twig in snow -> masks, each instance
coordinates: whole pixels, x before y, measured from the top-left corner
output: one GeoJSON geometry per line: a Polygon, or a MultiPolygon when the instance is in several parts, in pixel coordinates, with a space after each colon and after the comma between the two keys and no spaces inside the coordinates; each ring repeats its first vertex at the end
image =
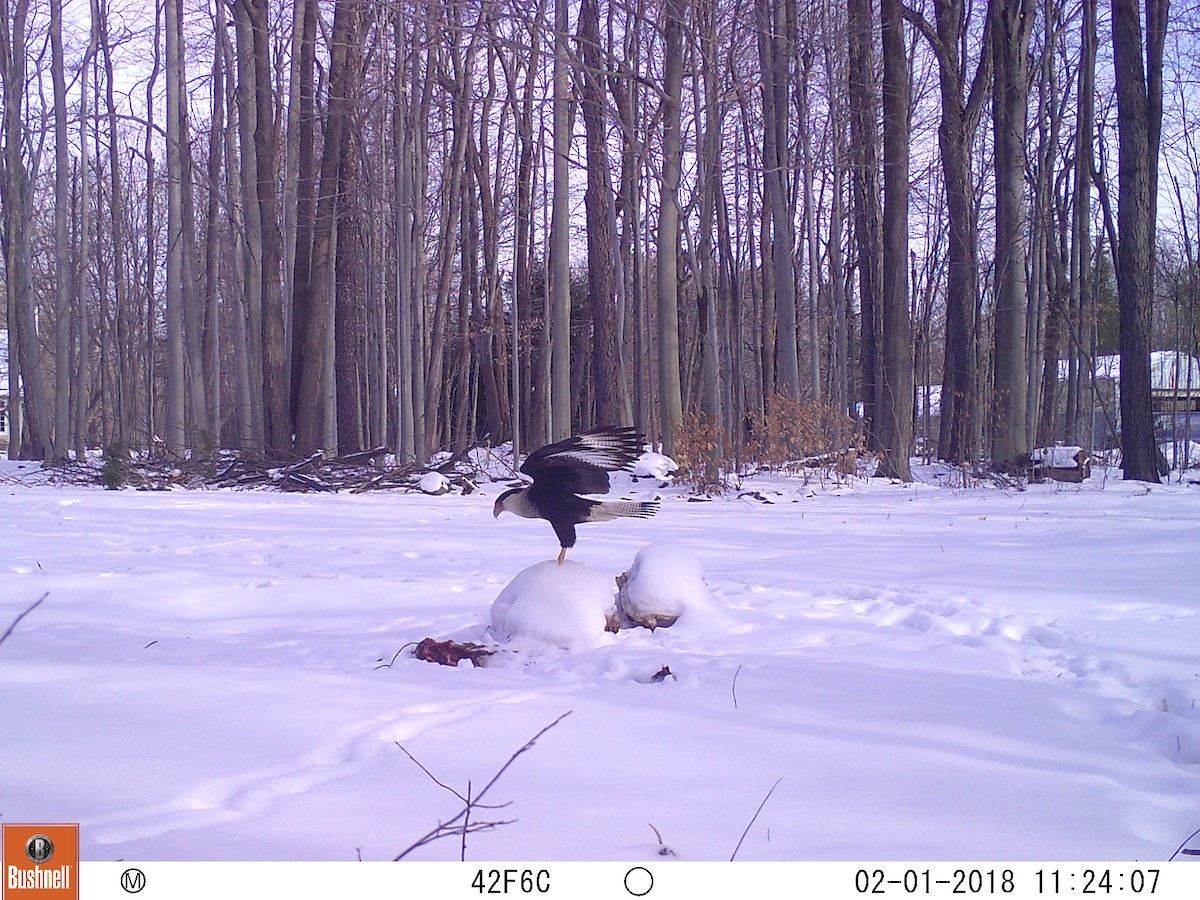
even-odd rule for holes
{"type": "Polygon", "coordinates": [[[647,823],[654,833],[659,845],[658,855],[664,857],[676,857],[675,851],[666,845],[658,828],[652,823],[647,823]]]}
{"type": "Polygon", "coordinates": [[[395,743],[434,783],[453,794],[464,804],[464,808],[449,820],[442,822],[394,857],[393,861],[400,861],[414,850],[442,838],[454,835],[461,836],[460,852],[462,861],[466,859],[466,834],[487,831],[515,822],[509,820],[471,822],[470,815],[474,809],[501,809],[511,804],[486,805],[481,802],[487,793],[518,758],[533,747],[539,739],[573,712],[568,710],[538,732],[510,756],[478,793],[473,795],[470,781],[466,797],[438,779],[405,748],[399,742],[395,743]]]}
{"type": "Polygon", "coordinates": [[[783,780],[781,776],[772,786],[764,797],[754,815],[743,832],[730,858],[731,863],[735,858],[742,844],[756,820],[780,782],[783,780]]]}
{"type": "Polygon", "coordinates": [[[472,783],[468,778],[467,787],[466,805],[464,810],[464,814],[460,845],[460,861],[465,862],[466,854],[466,841],[467,835],[470,829],[470,823],[469,819],[472,806],[472,783]]]}
{"type": "Polygon", "coordinates": [[[1190,834],[1169,858],[1168,862],[1174,861],[1176,857],[1182,854],[1188,856],[1196,856],[1200,855],[1200,851],[1187,848],[1187,845],[1200,834],[1200,828],[1190,834]]]}
{"type": "MultiPolygon", "coordinates": [[[[392,667],[403,651],[411,646],[416,646],[416,642],[409,642],[397,650],[390,662],[375,667],[376,670],[384,668],[388,668],[392,667]]],[[[401,749],[405,749],[402,746],[401,749]]]]}
{"type": "Polygon", "coordinates": [[[732,680],[731,689],[732,696],[735,709],[738,709],[738,703],[736,691],[736,682],[742,668],[740,664],[736,670],[732,680]]]}
{"type": "Polygon", "coordinates": [[[0,638],[0,646],[12,633],[21,620],[40,605],[48,596],[49,592],[47,591],[15,618],[8,628],[0,638]]]}

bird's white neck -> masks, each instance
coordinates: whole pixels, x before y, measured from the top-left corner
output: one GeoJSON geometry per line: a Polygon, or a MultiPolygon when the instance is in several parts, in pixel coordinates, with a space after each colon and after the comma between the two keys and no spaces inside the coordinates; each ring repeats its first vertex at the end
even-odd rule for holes
{"type": "Polygon", "coordinates": [[[519,516],[527,518],[537,518],[538,514],[526,496],[525,490],[510,495],[505,501],[505,509],[510,512],[519,516]]]}

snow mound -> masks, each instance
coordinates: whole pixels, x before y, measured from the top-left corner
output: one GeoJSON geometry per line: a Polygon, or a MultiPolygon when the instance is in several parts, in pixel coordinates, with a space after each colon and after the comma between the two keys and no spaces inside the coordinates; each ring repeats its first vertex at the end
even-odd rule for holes
{"type": "Polygon", "coordinates": [[[663,542],[646,546],[637,553],[629,570],[617,578],[619,610],[627,619],[650,628],[670,626],[683,616],[695,613],[716,614],[716,607],[704,577],[703,565],[697,556],[685,546],[675,543],[663,542]]]}
{"type": "Polygon", "coordinates": [[[419,488],[423,493],[431,495],[440,495],[450,492],[450,484],[446,477],[439,472],[435,471],[429,471],[422,476],[419,482],[419,488]]]}
{"type": "Polygon", "coordinates": [[[519,572],[499,594],[491,607],[491,633],[497,640],[519,642],[525,639],[552,644],[565,649],[593,649],[613,640],[605,629],[615,622],[615,605],[611,579],[583,564],[568,559],[560,565],[555,559],[533,565],[519,572]]]}
{"type": "Polygon", "coordinates": [[[648,451],[637,459],[630,470],[634,478],[653,478],[663,481],[670,480],[678,469],[677,463],[669,457],[653,451],[648,451]]]}

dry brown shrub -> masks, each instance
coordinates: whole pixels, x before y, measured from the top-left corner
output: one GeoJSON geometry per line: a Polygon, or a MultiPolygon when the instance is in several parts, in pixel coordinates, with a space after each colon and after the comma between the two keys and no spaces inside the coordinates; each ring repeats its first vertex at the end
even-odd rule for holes
{"type": "Polygon", "coordinates": [[[676,455],[681,468],[679,477],[703,493],[712,493],[729,488],[736,479],[755,469],[764,469],[826,480],[838,480],[858,473],[864,442],[855,429],[855,423],[837,407],[825,402],[805,400],[778,393],[768,400],[766,414],[748,414],[738,441],[732,444],[719,424],[710,418],[693,413],[686,414],[677,434],[676,455]]]}
{"type": "Polygon", "coordinates": [[[782,394],[777,394],[768,399],[766,415],[753,414],[749,418],[745,447],[747,459],[759,465],[791,473],[812,469],[829,469],[844,474],[853,474],[856,470],[861,442],[855,431],[854,422],[838,408],[826,402],[801,399],[782,394]]]}
{"type": "Polygon", "coordinates": [[[686,413],[676,433],[676,462],[681,466],[677,477],[704,493],[718,492],[724,489],[728,475],[736,473],[736,462],[730,453],[725,433],[719,422],[711,417],[696,413],[686,413]]]}

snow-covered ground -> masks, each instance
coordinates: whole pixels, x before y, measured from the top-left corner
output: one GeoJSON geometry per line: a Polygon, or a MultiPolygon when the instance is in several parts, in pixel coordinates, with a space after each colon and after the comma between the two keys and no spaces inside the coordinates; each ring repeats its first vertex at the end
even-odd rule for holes
{"type": "MultiPolygon", "coordinates": [[[[661,840],[683,860],[727,860],[770,787],[779,782],[737,853],[742,860],[935,859],[1165,859],[1200,826],[1200,487],[1124,483],[1100,470],[1084,485],[1037,484],[1024,491],[952,487],[947,473],[920,468],[920,484],[856,481],[839,487],[764,476],[713,502],[689,502],[685,491],[622,478],[616,493],[664,500],[657,518],[586,525],[568,559],[610,584],[646,545],[667,541],[687,548],[702,565],[713,609],[652,632],[637,627],[564,648],[525,639],[501,645],[490,631],[493,601],[522,570],[556,556],[557,543],[547,523],[490,515],[500,483],[468,495],[385,492],[307,496],[266,491],[122,491],[26,485],[10,463],[0,469],[0,632],[45,593],[0,648],[0,821],[79,821],[85,860],[389,859],[461,807],[397,746],[397,741],[446,786],[477,791],[536,731],[571,711],[506,771],[487,799],[512,805],[476,815],[517,821],[468,838],[468,859],[656,859],[661,840]],[[492,644],[489,666],[449,668],[411,658],[411,644],[427,637],[492,644]]],[[[412,859],[458,859],[456,840],[420,848],[412,859]]]]}

